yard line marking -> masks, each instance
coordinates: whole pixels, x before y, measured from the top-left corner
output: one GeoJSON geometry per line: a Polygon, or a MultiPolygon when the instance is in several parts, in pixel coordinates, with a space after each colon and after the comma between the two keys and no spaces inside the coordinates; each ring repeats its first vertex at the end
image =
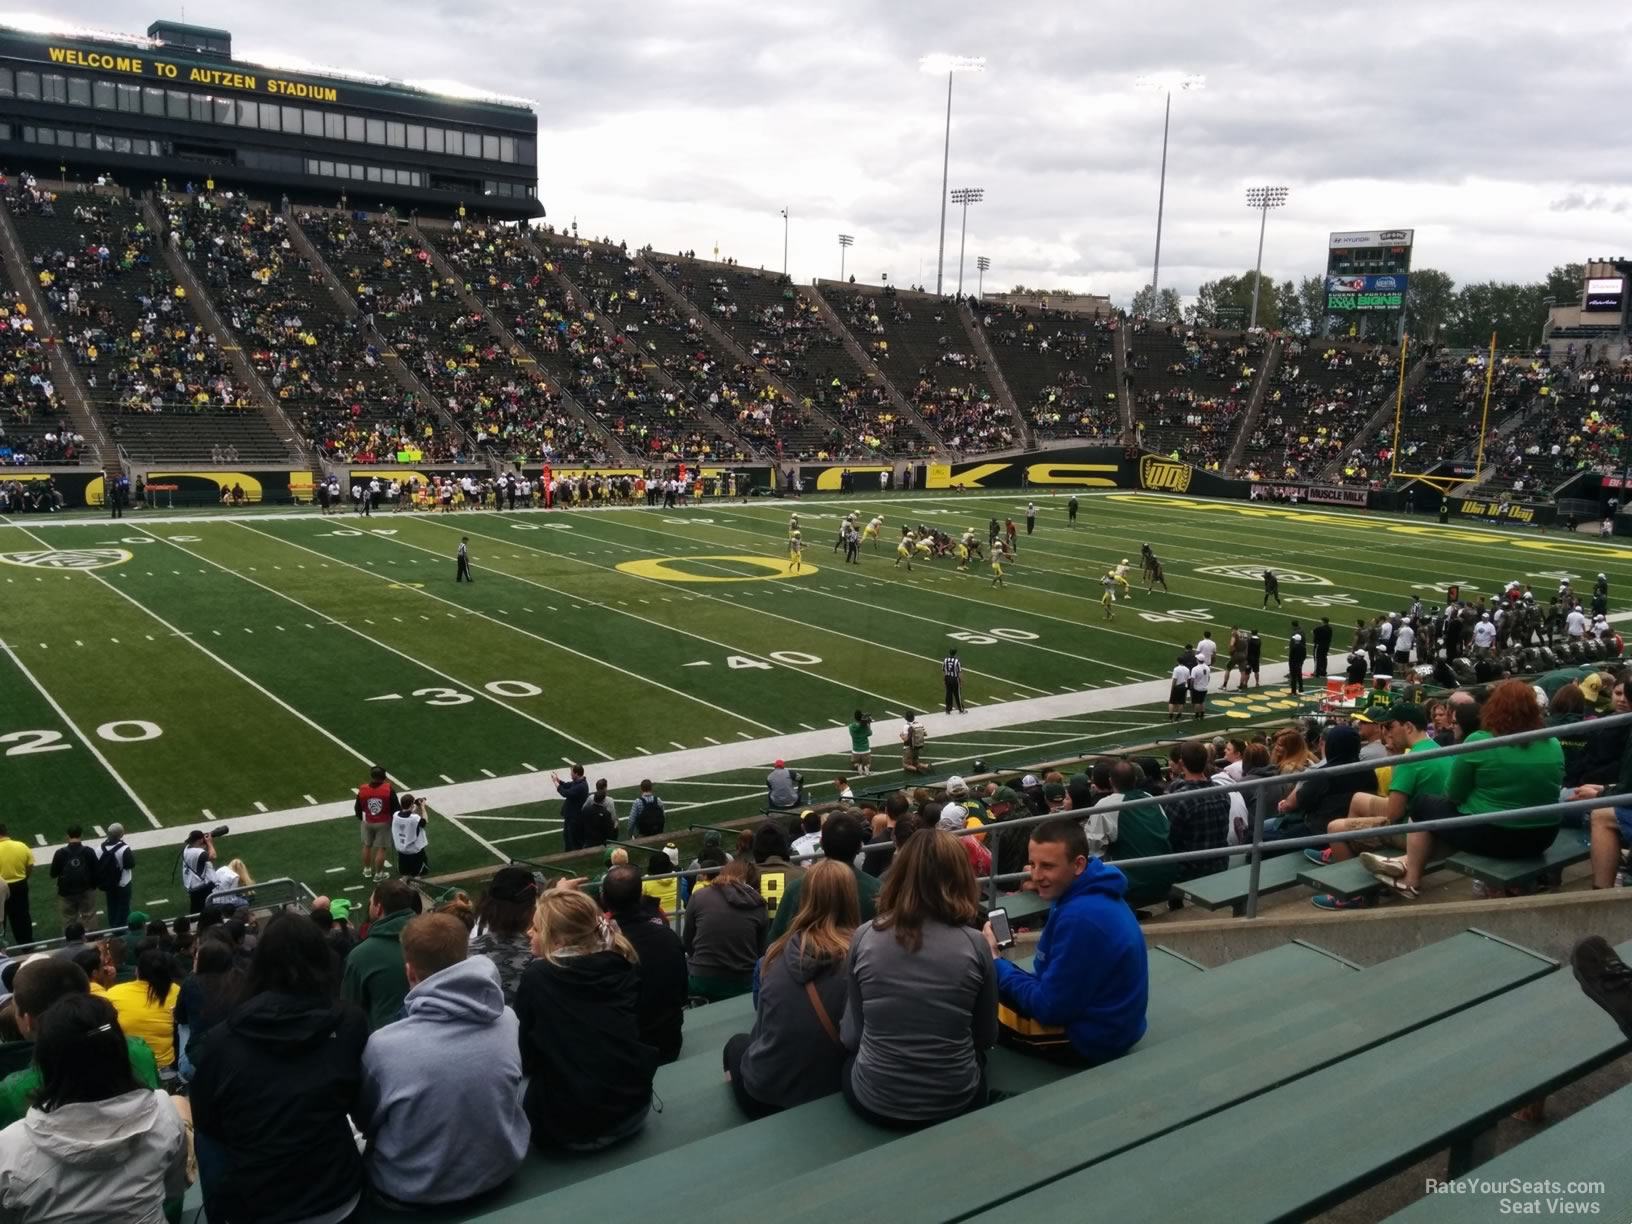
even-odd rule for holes
{"type": "Polygon", "coordinates": [[[740,738],[751,740],[753,738],[740,730],[737,734],[740,738]]]}
{"type": "Polygon", "coordinates": [[[325,869],[325,874],[336,874],[345,872],[347,869],[344,867],[334,867],[332,868],[325,869]]]}
{"type": "Polygon", "coordinates": [[[652,755],[650,751],[644,747],[636,746],[636,751],[643,755],[652,755]]]}
{"type": "Polygon", "coordinates": [[[487,777],[492,778],[497,776],[491,771],[483,767],[480,772],[487,777]]]}
{"type": "Polygon", "coordinates": [[[83,647],[83,641],[76,639],[74,644],[79,647],[83,647]]]}
{"type": "MultiPolygon", "coordinates": [[[[705,706],[738,722],[754,726],[774,734],[782,734],[779,730],[769,725],[668,685],[590,654],[508,622],[500,620],[479,611],[471,610],[470,614],[568,653],[652,686],[674,695],[705,706]]],[[[578,738],[556,730],[565,738],[588,749],[603,759],[612,759],[609,754],[578,738]]],[[[392,543],[426,552],[431,551],[393,537],[385,537],[392,543]]],[[[417,594],[444,603],[451,603],[448,599],[420,589],[417,594]]],[[[243,529],[273,539],[282,539],[243,524],[238,525],[243,529]]],[[[480,567],[496,573],[538,586],[543,585],[486,567],[480,567]]],[[[292,546],[318,555],[311,549],[291,541],[284,541],[292,546]]],[[[359,568],[344,562],[336,563],[353,570],[359,568]]],[[[451,618],[454,613],[447,613],[451,618]]]]}
{"type": "Polygon", "coordinates": [[[157,899],[151,899],[147,902],[145,904],[151,907],[161,905],[168,904],[169,898],[159,898],[157,899]]]}
{"type": "Polygon", "coordinates": [[[343,887],[343,891],[350,892],[356,891],[359,892],[363,890],[364,886],[363,884],[347,885],[343,887]]]}
{"type": "Polygon", "coordinates": [[[829,725],[842,728],[847,725],[835,719],[827,719],[829,725]]]}
{"type": "Polygon", "coordinates": [[[444,782],[450,785],[456,784],[455,783],[454,779],[445,774],[440,774],[439,777],[441,777],[444,782]]]}
{"type": "Polygon", "coordinates": [[[207,820],[212,820],[215,818],[213,813],[210,809],[206,808],[201,810],[203,817],[207,820]]]}
{"type": "Polygon", "coordinates": [[[105,837],[106,835],[103,825],[92,825],[93,829],[98,837],[105,837]]]}
{"type": "MultiPolygon", "coordinates": [[[[23,675],[41,695],[57,715],[104,768],[154,828],[161,828],[161,823],[95,744],[85,734],[37,678],[27,667],[11,646],[0,643],[0,647],[23,675]]],[[[44,838],[40,837],[40,844],[44,845],[44,838]]]]}
{"type": "Polygon", "coordinates": [[[476,685],[470,684],[352,626],[346,625],[288,594],[191,551],[183,546],[143,529],[145,533],[202,560],[308,612],[319,616],[372,644],[397,656],[450,683],[466,689],[505,710],[574,743],[584,743],[551,724],[525,711],[511,705],[476,685]]]}
{"type": "Polygon", "coordinates": [[[318,801],[314,797],[309,794],[303,794],[302,797],[308,805],[317,805],[318,801]]]}
{"type": "Polygon", "coordinates": [[[220,630],[211,630],[212,634],[217,637],[222,637],[220,630]]]}
{"type": "Polygon", "coordinates": [[[536,767],[526,762],[522,762],[522,767],[529,772],[538,772],[536,767]]]}
{"type": "Polygon", "coordinates": [[[268,809],[265,804],[259,801],[254,801],[253,805],[258,812],[266,812],[268,809]]]}
{"type": "Polygon", "coordinates": [[[676,748],[684,751],[686,750],[685,745],[679,743],[679,742],[670,740],[670,744],[676,748]]]}
{"type": "Polygon", "coordinates": [[[720,741],[711,736],[704,736],[705,740],[714,745],[719,745],[720,741]]]}
{"type": "Polygon", "coordinates": [[[43,834],[36,833],[35,837],[38,845],[42,847],[46,845],[46,840],[43,834]]]}
{"type": "Polygon", "coordinates": [[[815,727],[807,723],[800,722],[799,726],[808,731],[813,731],[817,729],[815,727]]]}
{"type": "Polygon", "coordinates": [[[548,827],[551,831],[561,829],[563,821],[540,818],[487,815],[472,813],[462,817],[468,821],[491,821],[505,823],[522,823],[548,827]]]}

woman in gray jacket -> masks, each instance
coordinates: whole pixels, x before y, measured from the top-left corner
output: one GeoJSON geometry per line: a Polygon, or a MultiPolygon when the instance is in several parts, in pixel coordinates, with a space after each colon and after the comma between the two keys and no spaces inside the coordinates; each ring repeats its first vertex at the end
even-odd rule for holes
{"type": "Polygon", "coordinates": [[[32,1224],[95,1220],[102,1224],[163,1224],[165,1200],[179,1200],[187,1187],[187,1141],[181,1117],[166,1094],[141,1087],[133,1077],[126,1041],[111,1003],[88,995],[67,995],[50,1006],[38,1019],[35,1055],[42,1077],[38,1098],[23,1120],[0,1132],[0,1218],[32,1224]]]}
{"type": "Polygon", "coordinates": [[[801,884],[800,906],[787,931],[769,947],[759,967],[757,1015],[752,1033],[733,1035],[725,1045],[722,1063],[739,1106],[749,1118],[759,1118],[838,1091],[846,1052],[839,1041],[838,1022],[844,1011],[848,985],[847,960],[852,934],[859,921],[859,903],[854,871],[836,860],[822,860],[809,869],[801,884]]]}
{"type": "Polygon", "coordinates": [[[689,993],[715,1002],[751,992],[756,962],[765,948],[770,922],[765,901],[758,888],[758,869],[751,861],[739,859],[723,868],[706,888],[696,888],[684,914],[683,945],[687,960],[689,993]]]}
{"type": "Polygon", "coordinates": [[[853,1055],[846,1065],[841,1086],[848,1104],[865,1120],[896,1129],[920,1129],[985,1105],[987,1095],[984,1052],[997,1041],[997,985],[992,953],[978,928],[980,889],[959,838],[936,828],[915,832],[899,849],[886,877],[873,921],[857,929],[850,948],[848,1000],[841,1028],[842,1042],[853,1055]]]}

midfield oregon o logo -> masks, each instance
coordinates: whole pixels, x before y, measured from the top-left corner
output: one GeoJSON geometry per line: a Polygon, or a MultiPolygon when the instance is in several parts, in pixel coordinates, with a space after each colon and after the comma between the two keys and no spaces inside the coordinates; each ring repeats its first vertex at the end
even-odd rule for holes
{"type": "Polygon", "coordinates": [[[121,564],[132,559],[133,553],[116,547],[94,549],[44,550],[6,553],[0,553],[0,562],[27,568],[71,570],[93,570],[121,564]]]}
{"type": "Polygon", "coordinates": [[[701,583],[728,583],[766,581],[802,576],[817,572],[817,567],[806,562],[799,571],[792,571],[788,560],[746,555],[700,555],[696,556],[652,558],[628,561],[617,564],[616,570],[639,577],[674,582],[701,583]],[[737,567],[751,567],[764,572],[748,574],[729,572],[737,567]],[[706,573],[691,572],[687,566],[714,570],[706,573]]]}

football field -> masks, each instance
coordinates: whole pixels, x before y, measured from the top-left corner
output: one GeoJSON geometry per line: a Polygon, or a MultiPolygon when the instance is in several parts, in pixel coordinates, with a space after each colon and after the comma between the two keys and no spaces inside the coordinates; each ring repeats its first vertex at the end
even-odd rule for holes
{"type": "MultiPolygon", "coordinates": [[[[321,516],[315,511],[130,515],[121,521],[32,517],[0,520],[0,820],[42,853],[77,819],[91,831],[117,821],[139,836],[138,907],[176,911],[181,895],[168,870],[185,829],[224,822],[236,828],[222,855],[244,857],[259,878],[292,874],[318,891],[359,887],[350,795],[376,761],[434,806],[432,863],[441,872],[560,849],[551,773],[578,761],[626,800],[643,774],[662,782],[671,827],[753,811],[772,759],[800,760],[815,782],[844,769],[852,710],[876,715],[879,780],[898,781],[895,734],[904,710],[932,711],[930,759],[959,768],[978,758],[1018,764],[1145,738],[1162,725],[1167,675],[1178,649],[1208,628],[1222,642],[1236,624],[1263,634],[1266,662],[1283,659],[1289,622],[1331,618],[1340,655],[1358,617],[1441,599],[1448,584],[1493,597],[1510,578],[1532,583],[1544,599],[1562,576],[1609,574],[1612,612],[1632,577],[1632,548],[1554,533],[1125,493],[1083,495],[1077,525],[1067,526],[1064,496],[976,493],[711,504],[685,508],[321,516]],[[960,574],[952,557],[895,568],[894,541],[904,521],[985,535],[992,516],[1020,524],[1018,557],[997,589],[985,563],[960,574]],[[959,647],[969,714],[957,728],[941,718],[941,657],[959,647]],[[843,513],[886,523],[855,566],[832,549],[843,513]],[[1099,578],[1126,557],[1134,593],[1104,620],[1099,578]],[[1138,576],[1141,543],[1161,558],[1170,590],[1147,594],[1138,576]],[[806,549],[802,572],[790,573],[786,544],[790,509],[797,509],[806,549]],[[467,535],[475,582],[455,584],[454,550],[467,535]],[[1280,573],[1282,606],[1263,607],[1263,567],[1280,573]],[[1036,534],[1025,533],[1026,497],[1039,505],[1036,534]]],[[[1281,689],[1221,708],[1208,727],[1295,710],[1281,689]]],[[[57,929],[43,870],[31,890],[44,932],[57,929]]]]}

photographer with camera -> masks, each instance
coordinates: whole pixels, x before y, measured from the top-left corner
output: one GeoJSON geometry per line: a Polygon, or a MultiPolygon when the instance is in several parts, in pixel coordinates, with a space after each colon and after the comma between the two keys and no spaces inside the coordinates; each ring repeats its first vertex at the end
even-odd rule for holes
{"type": "Polygon", "coordinates": [[[853,721],[848,727],[851,744],[851,767],[860,777],[871,773],[871,739],[873,718],[870,714],[858,709],[854,713],[853,721]]]}
{"type": "Polygon", "coordinates": [[[228,834],[228,826],[222,825],[207,833],[195,829],[189,833],[181,857],[181,874],[183,886],[188,895],[189,913],[202,913],[209,896],[218,885],[212,865],[216,857],[214,838],[228,834]]]}
{"type": "Polygon", "coordinates": [[[427,849],[428,845],[426,807],[425,799],[404,794],[400,798],[398,811],[393,815],[391,828],[393,843],[396,850],[398,875],[406,879],[428,874],[427,849]]]}

